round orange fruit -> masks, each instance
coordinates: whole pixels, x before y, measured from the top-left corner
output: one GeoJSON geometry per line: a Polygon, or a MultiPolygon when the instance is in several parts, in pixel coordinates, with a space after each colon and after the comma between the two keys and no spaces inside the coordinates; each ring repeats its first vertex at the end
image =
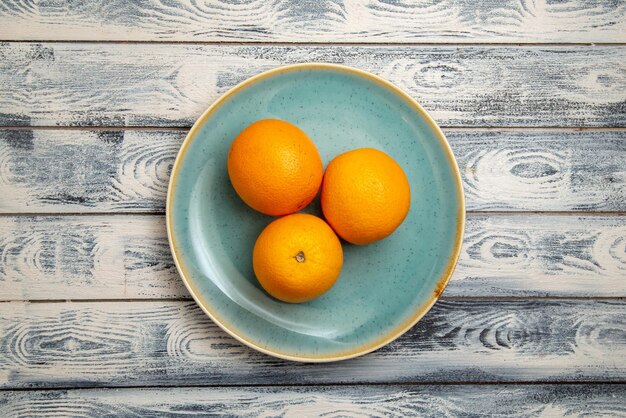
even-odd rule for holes
{"type": "Polygon", "coordinates": [[[318,193],[323,174],[322,160],[315,145],[302,130],[290,123],[274,119],[256,121],[240,133],[231,145],[228,156],[228,171],[231,182],[238,195],[252,208],[262,213],[275,216],[284,215],[296,212],[308,205],[318,193]]]}
{"type": "Polygon", "coordinates": [[[323,179],[321,197],[322,210],[327,221],[338,235],[352,244],[366,244],[383,239],[392,233],[403,221],[408,213],[410,205],[410,189],[407,177],[401,167],[390,157],[381,151],[370,148],[363,148],[346,152],[333,159],[328,166],[323,179]]]}
{"type": "Polygon", "coordinates": [[[339,239],[326,222],[316,216],[305,214],[294,214],[278,219],[269,224],[258,237],[253,250],[253,266],[255,274],[261,285],[270,295],[284,302],[296,303],[303,302],[319,297],[333,286],[340,274],[343,263],[343,252],[339,239]]]}

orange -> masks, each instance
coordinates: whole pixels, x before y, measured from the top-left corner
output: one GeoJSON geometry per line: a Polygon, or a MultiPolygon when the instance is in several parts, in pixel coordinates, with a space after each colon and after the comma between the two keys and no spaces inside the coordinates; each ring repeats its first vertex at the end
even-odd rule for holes
{"type": "Polygon", "coordinates": [[[339,236],[352,244],[366,244],[388,237],[403,221],[408,213],[410,205],[410,189],[407,177],[402,169],[393,159],[383,152],[370,148],[363,148],[346,152],[334,158],[328,166],[324,175],[321,196],[322,210],[327,221],[339,236]]]}
{"type": "Polygon", "coordinates": [[[294,214],[275,220],[264,229],[256,241],[253,252],[253,266],[255,274],[263,288],[272,296],[282,301],[293,303],[304,302],[320,296],[333,286],[340,274],[343,263],[343,253],[340,241],[328,224],[316,216],[305,214],[294,214]]]}
{"type": "Polygon", "coordinates": [[[231,182],[238,195],[252,208],[264,214],[276,216],[294,213],[308,205],[318,193],[323,174],[322,160],[315,145],[302,130],[287,122],[274,119],[268,119],[252,123],[237,136],[231,145],[228,156],[228,171],[231,182]]]}

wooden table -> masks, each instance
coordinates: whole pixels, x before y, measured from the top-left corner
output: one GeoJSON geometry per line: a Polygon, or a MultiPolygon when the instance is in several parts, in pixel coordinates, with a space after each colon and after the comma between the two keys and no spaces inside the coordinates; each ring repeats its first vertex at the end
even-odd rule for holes
{"type": "Polygon", "coordinates": [[[270,415],[483,415],[626,415],[626,100],[626,2],[606,0],[551,2],[536,0],[471,1],[295,0],[242,1],[210,0],[98,0],[86,1],[2,0],[0,10],[0,301],[0,416],[197,414],[270,415]],[[390,79],[422,103],[444,129],[462,170],[468,209],[466,236],[459,265],[441,300],[416,327],[394,343],[362,358],[331,364],[296,364],[268,357],[239,344],[215,326],[192,301],[178,277],[169,252],[164,223],[164,201],[173,160],[189,127],[205,108],[230,87],[256,73],[285,64],[310,61],[333,62],[359,67],[390,79]]]}

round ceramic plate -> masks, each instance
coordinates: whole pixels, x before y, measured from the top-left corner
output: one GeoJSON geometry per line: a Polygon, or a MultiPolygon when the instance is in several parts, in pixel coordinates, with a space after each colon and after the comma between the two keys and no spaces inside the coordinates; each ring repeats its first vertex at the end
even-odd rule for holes
{"type": "MultiPolygon", "coordinates": [[[[330,361],[350,358],[375,350],[400,336],[419,320],[434,303],[443,290],[453,270],[460,250],[465,214],[460,175],[451,150],[441,131],[427,113],[405,93],[385,80],[366,72],[342,66],[323,64],[301,64],[275,69],[248,79],[224,95],[199,118],[184,141],[173,168],[167,199],[167,225],[170,244],[179,273],[195,300],[218,325],[238,340],[264,353],[296,361],[330,361]],[[303,304],[286,304],[270,297],[256,281],[252,267],[252,251],[257,235],[274,219],[251,210],[236,194],[227,175],[227,154],[232,141],[249,123],[266,118],[281,119],[297,125],[316,143],[325,165],[336,155],[355,148],[370,147],[385,151],[401,165],[408,177],[411,189],[411,207],[405,222],[388,238],[367,246],[344,245],[344,266],[340,277],[332,289],[318,299],[303,304]]],[[[304,212],[320,214],[319,201],[314,201],[304,212]]]]}

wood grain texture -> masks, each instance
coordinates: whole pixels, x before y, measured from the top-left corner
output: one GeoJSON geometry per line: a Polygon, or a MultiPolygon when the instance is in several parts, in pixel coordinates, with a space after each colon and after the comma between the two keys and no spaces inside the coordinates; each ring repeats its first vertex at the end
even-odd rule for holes
{"type": "Polygon", "coordinates": [[[422,103],[442,126],[596,126],[625,127],[626,120],[626,47],[469,47],[299,46],[224,46],[163,44],[0,43],[0,125],[189,126],[220,95],[236,84],[257,73],[286,64],[302,62],[336,62],[364,69],[389,79],[422,103]]]}
{"type": "Polygon", "coordinates": [[[5,0],[0,5],[0,39],[21,40],[118,40],[163,41],[342,42],[388,43],[395,42],[626,42],[626,7],[622,1],[594,0],[553,2],[546,0],[515,0],[476,2],[469,0],[417,0],[384,1],[380,0],[323,0],[312,2],[293,0],[253,0],[244,2],[218,1],[154,0],[149,2],[116,0],[83,2],[30,0],[5,0]]]}
{"type": "Polygon", "coordinates": [[[626,217],[605,212],[626,212],[626,131],[524,130],[533,127],[626,127],[626,2],[613,0],[490,0],[478,4],[469,0],[300,0],[112,0],[76,1],[0,0],[0,42],[0,70],[0,127],[36,127],[32,130],[0,129],[0,221],[0,390],[0,416],[158,416],[283,414],[297,416],[507,416],[626,415],[626,217]],[[191,299],[177,274],[168,248],[162,211],[173,160],[187,129],[208,105],[234,85],[259,72],[287,64],[312,61],[340,63],[365,69],[389,79],[422,103],[443,127],[458,158],[470,211],[498,211],[469,215],[460,263],[441,301],[406,335],[368,356],[331,365],[291,363],[265,356],[238,343],[209,320],[191,299]],[[603,211],[597,216],[519,214],[525,211],[603,211]],[[41,126],[91,126],[109,130],[40,130],[41,126]],[[178,127],[169,131],[119,129],[127,127],[178,127]],[[469,130],[462,127],[511,127],[515,130],[469,130]],[[88,211],[84,216],[49,216],[88,211]],[[620,44],[586,47],[575,43],[620,44]],[[559,298],[523,300],[535,296],[559,298]],[[116,42],[81,43],[76,40],[116,42]]]}
{"type": "Polygon", "coordinates": [[[453,279],[444,293],[446,296],[626,296],[626,217],[524,216],[488,216],[480,215],[467,218],[462,252],[453,279]]]}
{"type": "Polygon", "coordinates": [[[143,417],[166,416],[179,417],[216,415],[245,417],[272,416],[303,417],[378,417],[399,418],[416,416],[425,417],[486,417],[537,417],[587,416],[626,417],[626,385],[557,385],[542,384],[535,385],[449,385],[298,387],[213,388],[112,389],[0,392],[0,414],[4,417],[50,417],[54,416],[143,417]]]}
{"type": "Polygon", "coordinates": [[[18,302],[0,304],[0,388],[19,388],[92,386],[193,385],[313,384],[318,383],[421,382],[610,381],[623,381],[626,375],[626,301],[555,301],[541,300],[524,302],[470,301],[440,302],[407,334],[376,352],[360,358],[328,365],[292,363],[267,356],[242,345],[220,329],[192,302],[75,303],[33,304],[18,302]]]}
{"type": "Polygon", "coordinates": [[[0,200],[0,212],[11,213],[32,212],[111,212],[148,211],[163,212],[171,170],[185,133],[168,131],[76,131],[38,130],[34,131],[0,130],[0,194],[12,198],[0,200]]]}
{"type": "Polygon", "coordinates": [[[151,298],[190,297],[177,274],[168,244],[164,219],[160,217],[117,217],[113,216],[89,217],[52,217],[36,218],[19,216],[15,218],[0,217],[0,294],[3,300],[18,299],[151,298]]]}
{"type": "MultiPolygon", "coordinates": [[[[11,197],[0,201],[0,212],[9,213],[125,212],[163,212],[171,168],[186,131],[77,131],[51,130],[0,130],[0,195],[11,197]]],[[[581,132],[546,131],[541,132],[479,131],[448,130],[446,134],[456,156],[463,178],[468,210],[515,211],[565,211],[569,210],[602,211],[626,211],[626,131],[610,132],[587,131],[581,132]]]]}
{"type": "Polygon", "coordinates": [[[549,132],[446,131],[446,135],[455,153],[464,182],[468,210],[515,211],[626,211],[626,132],[549,132]]]}
{"type": "MultiPolygon", "coordinates": [[[[162,216],[114,216],[38,217],[0,217],[0,300],[166,298],[189,296],[177,274],[169,251],[164,220],[162,216]]],[[[444,297],[459,296],[601,296],[626,297],[626,217],[585,216],[532,216],[472,215],[467,218],[464,244],[456,271],[444,293],[444,297]]]]}

